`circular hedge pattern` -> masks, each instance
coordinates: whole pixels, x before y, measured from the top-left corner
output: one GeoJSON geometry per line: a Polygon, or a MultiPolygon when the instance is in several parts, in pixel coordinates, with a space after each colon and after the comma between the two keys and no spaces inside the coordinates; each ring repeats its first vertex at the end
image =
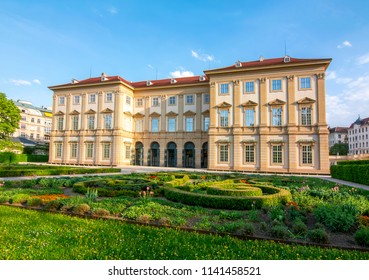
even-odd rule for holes
{"type": "Polygon", "coordinates": [[[261,189],[257,187],[246,187],[248,186],[242,187],[235,187],[234,189],[228,188],[221,188],[211,186],[207,188],[207,194],[212,195],[231,196],[240,196],[244,197],[249,196],[262,196],[263,194],[261,189]]]}

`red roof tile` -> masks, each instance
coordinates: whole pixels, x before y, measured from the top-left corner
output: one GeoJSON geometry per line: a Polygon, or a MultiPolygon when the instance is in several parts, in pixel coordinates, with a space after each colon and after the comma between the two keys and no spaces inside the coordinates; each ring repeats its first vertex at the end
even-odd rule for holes
{"type": "Polygon", "coordinates": [[[150,80],[151,85],[148,86],[147,83],[148,81],[133,82],[132,85],[135,89],[136,88],[155,87],[171,85],[173,84],[180,85],[186,84],[201,83],[206,83],[208,82],[208,78],[204,75],[204,80],[200,81],[200,76],[192,76],[190,77],[172,78],[157,80],[150,80]],[[174,83],[171,81],[175,80],[175,82],[174,83]]]}

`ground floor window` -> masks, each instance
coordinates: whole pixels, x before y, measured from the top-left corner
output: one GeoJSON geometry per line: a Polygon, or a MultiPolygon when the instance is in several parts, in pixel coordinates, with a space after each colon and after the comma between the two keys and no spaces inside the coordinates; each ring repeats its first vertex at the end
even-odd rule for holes
{"type": "Polygon", "coordinates": [[[62,156],[62,143],[55,143],[55,151],[56,149],[55,157],[57,158],[61,158],[62,156]]]}
{"type": "Polygon", "coordinates": [[[92,143],[87,143],[86,146],[86,158],[90,159],[93,158],[93,154],[94,144],[92,143]]]}
{"type": "Polygon", "coordinates": [[[222,144],[220,145],[219,146],[219,162],[228,162],[229,160],[229,145],[227,144],[222,144]]]}
{"type": "Polygon", "coordinates": [[[302,155],[301,156],[302,160],[302,164],[305,165],[311,165],[313,162],[313,152],[312,145],[302,145],[301,147],[301,151],[302,155]]]}
{"type": "Polygon", "coordinates": [[[245,159],[245,163],[254,163],[255,161],[255,145],[253,144],[248,144],[244,146],[245,159]]]}
{"type": "Polygon", "coordinates": [[[281,144],[279,145],[273,145],[272,148],[272,164],[282,164],[283,162],[283,145],[281,144]]]}
{"type": "Polygon", "coordinates": [[[77,156],[77,143],[71,143],[71,158],[76,158],[77,156]]]}
{"type": "Polygon", "coordinates": [[[126,145],[125,148],[125,159],[130,159],[131,157],[131,147],[128,145],[126,145]]]}
{"type": "Polygon", "coordinates": [[[111,149],[111,144],[109,143],[103,143],[103,159],[110,159],[111,149]]]}

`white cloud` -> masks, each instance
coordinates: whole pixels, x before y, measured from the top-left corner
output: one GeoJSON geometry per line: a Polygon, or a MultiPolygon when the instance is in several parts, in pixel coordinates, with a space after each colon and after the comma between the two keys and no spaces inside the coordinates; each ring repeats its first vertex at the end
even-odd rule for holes
{"type": "Polygon", "coordinates": [[[337,48],[352,47],[352,45],[349,41],[345,40],[345,41],[341,43],[343,44],[338,45],[337,48]]]}
{"type": "Polygon", "coordinates": [[[214,60],[214,56],[206,54],[201,54],[193,50],[191,50],[191,53],[192,57],[196,58],[197,59],[205,62],[208,61],[212,61],[214,60]]]}
{"type": "Polygon", "coordinates": [[[358,58],[357,57],[357,62],[360,66],[361,65],[369,63],[369,53],[368,53],[364,55],[363,55],[358,58]]]}
{"type": "Polygon", "coordinates": [[[326,80],[332,80],[336,79],[337,76],[335,71],[327,71],[326,80]]]}
{"type": "Polygon", "coordinates": [[[173,78],[188,77],[194,76],[194,73],[190,71],[186,70],[175,70],[177,71],[170,72],[170,76],[173,78]]]}
{"type": "Polygon", "coordinates": [[[41,84],[40,80],[36,79],[35,78],[32,82],[36,84],[41,85],[41,84]]]}
{"type": "Polygon", "coordinates": [[[109,9],[108,7],[108,12],[113,15],[118,14],[118,10],[114,7],[110,7],[109,9]]]}
{"type": "Polygon", "coordinates": [[[14,80],[9,81],[13,84],[17,86],[30,86],[32,83],[30,81],[19,79],[12,79],[14,80]]]}

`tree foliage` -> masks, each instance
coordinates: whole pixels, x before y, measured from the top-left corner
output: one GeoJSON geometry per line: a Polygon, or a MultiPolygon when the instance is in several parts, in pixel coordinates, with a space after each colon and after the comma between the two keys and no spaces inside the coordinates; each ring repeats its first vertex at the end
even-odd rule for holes
{"type": "Polygon", "coordinates": [[[12,133],[14,133],[17,128],[18,128],[20,119],[21,119],[20,112],[18,108],[14,103],[12,100],[7,99],[6,95],[5,94],[0,92],[0,141],[2,141],[7,140],[12,133]]]}
{"type": "Polygon", "coordinates": [[[343,155],[347,155],[349,151],[349,149],[348,144],[344,143],[335,143],[330,149],[329,154],[332,155],[338,155],[336,154],[343,155]]]}

